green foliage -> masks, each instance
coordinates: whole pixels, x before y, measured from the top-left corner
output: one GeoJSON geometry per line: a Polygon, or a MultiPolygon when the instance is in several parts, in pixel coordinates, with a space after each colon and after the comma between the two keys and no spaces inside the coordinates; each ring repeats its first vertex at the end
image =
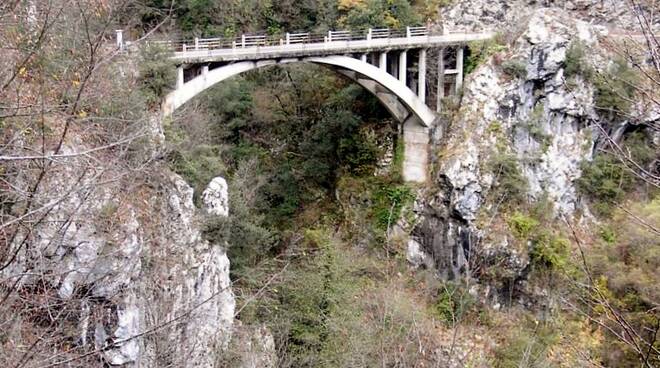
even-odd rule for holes
{"type": "Polygon", "coordinates": [[[350,279],[344,276],[351,267],[348,259],[340,253],[330,236],[330,232],[326,229],[310,229],[305,232],[306,251],[315,253],[307,262],[302,263],[296,268],[295,273],[288,273],[292,280],[281,287],[280,294],[281,309],[284,313],[286,329],[277,329],[287,332],[286,341],[287,358],[292,360],[291,366],[302,367],[327,366],[322,362],[330,357],[320,354],[328,344],[330,340],[337,337],[333,335],[329,322],[336,311],[342,308],[350,308],[348,297],[354,293],[358,284],[352,283],[350,279]]]}
{"type": "Polygon", "coordinates": [[[174,64],[168,57],[168,52],[161,46],[154,44],[148,44],[140,50],[139,74],[138,81],[141,90],[148,104],[152,106],[159,104],[162,99],[170,90],[174,88],[176,76],[176,69],[174,64]]]}
{"type": "MultiPolygon", "coordinates": [[[[569,261],[570,251],[570,245],[569,241],[562,237],[557,235],[549,229],[542,226],[539,218],[535,218],[519,212],[517,212],[508,218],[507,222],[510,229],[516,238],[525,242],[529,242],[531,246],[529,253],[532,263],[538,269],[563,270],[567,267],[569,261]]],[[[548,224],[547,219],[544,219],[544,224],[548,224]]]]}
{"type": "Polygon", "coordinates": [[[535,231],[539,225],[539,222],[535,219],[523,214],[519,212],[518,211],[508,219],[508,224],[510,228],[513,232],[516,237],[520,239],[526,239],[530,237],[533,231],[535,231]]]}
{"type": "Polygon", "coordinates": [[[547,322],[534,321],[534,323],[529,322],[513,330],[507,337],[505,341],[500,344],[495,353],[496,360],[494,366],[496,368],[528,368],[552,366],[549,357],[550,350],[559,340],[559,335],[556,328],[547,322]]]}
{"type": "Polygon", "coordinates": [[[593,206],[597,213],[601,215],[605,215],[610,212],[611,204],[620,201],[633,183],[631,176],[626,172],[626,168],[622,165],[620,161],[613,156],[608,154],[602,154],[597,156],[590,162],[582,162],[582,175],[577,181],[578,187],[582,193],[590,197],[593,201],[593,206]]]}
{"type": "Polygon", "coordinates": [[[579,41],[573,41],[567,50],[566,55],[564,74],[566,78],[571,78],[578,75],[582,76],[586,80],[591,80],[594,72],[592,67],[589,64],[586,55],[585,45],[579,41]]]}
{"type": "MultiPolygon", "coordinates": [[[[605,216],[611,213],[612,205],[622,201],[626,194],[634,189],[641,183],[641,179],[637,178],[616,155],[604,152],[594,157],[593,161],[584,161],[581,166],[583,175],[576,180],[578,191],[591,199],[593,209],[597,214],[605,216]]],[[[647,167],[656,157],[657,153],[650,143],[644,132],[638,131],[626,136],[621,145],[630,156],[631,160],[642,167],[647,167]]]]}
{"type": "Polygon", "coordinates": [[[418,13],[414,10],[409,1],[405,0],[366,0],[362,2],[342,4],[340,1],[340,9],[343,13],[339,21],[340,25],[349,29],[384,28],[402,28],[408,26],[412,26],[421,24],[421,20],[418,13]]]}
{"type": "Polygon", "coordinates": [[[434,304],[432,306],[434,314],[442,321],[449,326],[453,326],[459,323],[468,313],[472,312],[476,302],[465,286],[460,284],[448,282],[443,285],[439,290],[439,293],[434,304]]]}
{"type": "Polygon", "coordinates": [[[514,204],[521,203],[525,200],[528,187],[528,183],[526,179],[522,174],[519,168],[517,159],[514,155],[507,153],[495,152],[491,157],[488,163],[488,167],[495,177],[495,183],[493,188],[493,192],[496,198],[506,198],[508,203],[514,204]]]}
{"type": "Polygon", "coordinates": [[[604,72],[596,76],[593,81],[596,88],[595,103],[597,108],[603,112],[607,112],[616,116],[626,116],[630,111],[631,104],[635,97],[636,93],[636,87],[639,82],[639,77],[636,71],[630,67],[625,59],[616,58],[608,67],[604,72]]]}
{"type": "Polygon", "coordinates": [[[373,193],[373,200],[372,209],[376,227],[382,230],[386,230],[391,226],[397,222],[401,215],[402,209],[413,201],[415,197],[410,188],[404,185],[397,185],[390,183],[383,182],[378,184],[373,193]]]}
{"type": "Polygon", "coordinates": [[[359,134],[344,138],[340,138],[339,142],[338,153],[339,158],[347,167],[349,172],[355,175],[370,175],[374,172],[378,159],[381,154],[381,150],[377,141],[374,132],[366,129],[360,129],[359,134]]]}
{"type": "Polygon", "coordinates": [[[231,271],[233,276],[242,277],[260,262],[269,257],[278,239],[277,232],[266,224],[266,218],[260,211],[256,204],[260,199],[257,193],[264,184],[264,179],[256,160],[243,160],[238,166],[229,181],[229,203],[230,209],[228,218],[216,216],[207,216],[203,224],[203,236],[210,242],[228,247],[228,255],[232,263],[231,271]]]}
{"type": "Polygon", "coordinates": [[[403,181],[403,165],[405,157],[405,144],[401,136],[395,143],[394,151],[394,155],[392,160],[391,169],[389,175],[393,181],[403,181]]]}
{"type": "Polygon", "coordinates": [[[512,59],[514,60],[510,60],[504,61],[501,65],[503,72],[511,77],[520,79],[524,79],[527,75],[527,70],[525,61],[516,59],[512,59]]]}
{"type": "Polygon", "coordinates": [[[567,239],[556,236],[547,230],[541,231],[535,236],[530,253],[531,259],[534,265],[538,267],[543,267],[548,269],[559,270],[565,269],[569,261],[569,255],[570,244],[567,239]]]}
{"type": "MultiPolygon", "coordinates": [[[[656,329],[660,317],[657,312],[657,302],[660,298],[660,291],[657,280],[660,279],[660,242],[657,234],[648,225],[660,229],[660,199],[656,198],[647,203],[627,204],[628,211],[635,214],[635,219],[622,210],[613,211],[612,218],[605,223],[601,233],[604,242],[597,243],[586,255],[594,277],[597,281],[596,286],[600,295],[586,295],[595,300],[605,299],[647,342],[653,339],[652,332],[656,329]]],[[[606,333],[602,352],[603,364],[607,366],[634,367],[639,366],[639,357],[630,346],[624,344],[611,334],[606,333]]],[[[591,311],[593,318],[600,318],[609,314],[600,301],[591,311]]],[[[651,366],[657,365],[660,361],[660,356],[651,354],[651,366]]],[[[604,318],[605,323],[616,330],[618,326],[610,319],[604,318]]]]}
{"type": "Polygon", "coordinates": [[[464,64],[464,69],[465,75],[472,73],[477,67],[485,62],[493,55],[507,49],[507,47],[502,39],[501,34],[491,39],[482,41],[473,41],[468,44],[467,53],[467,57],[464,64]]]}
{"type": "Polygon", "coordinates": [[[603,241],[607,244],[615,244],[616,242],[616,234],[612,228],[605,226],[600,229],[600,236],[603,241]]]}
{"type": "Polygon", "coordinates": [[[270,176],[269,180],[260,191],[260,197],[263,199],[259,205],[263,212],[268,212],[268,222],[274,225],[279,224],[283,224],[291,220],[301,207],[304,197],[303,189],[299,180],[295,174],[291,161],[287,161],[278,165],[278,171],[270,176]]]}
{"type": "Polygon", "coordinates": [[[211,133],[213,138],[217,141],[223,141],[235,144],[240,144],[241,135],[251,133],[256,129],[253,114],[255,108],[253,99],[251,94],[252,84],[244,79],[234,79],[223,82],[222,88],[212,88],[202,96],[209,108],[209,118],[211,121],[211,133]]]}

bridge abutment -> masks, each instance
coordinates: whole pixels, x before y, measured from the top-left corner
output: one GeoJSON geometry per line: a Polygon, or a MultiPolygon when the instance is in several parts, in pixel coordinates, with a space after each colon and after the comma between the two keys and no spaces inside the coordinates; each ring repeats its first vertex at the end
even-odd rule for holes
{"type": "Polygon", "coordinates": [[[404,181],[409,182],[421,183],[426,182],[428,178],[430,147],[430,128],[423,126],[418,117],[411,115],[403,124],[402,130],[403,130],[404,155],[402,171],[404,181]]]}

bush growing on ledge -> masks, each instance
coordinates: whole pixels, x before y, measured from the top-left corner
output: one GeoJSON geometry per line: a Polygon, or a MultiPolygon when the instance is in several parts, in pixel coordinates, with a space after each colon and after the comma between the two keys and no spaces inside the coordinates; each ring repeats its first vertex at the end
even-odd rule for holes
{"type": "Polygon", "coordinates": [[[522,203],[525,199],[528,188],[528,182],[521,172],[519,167],[517,158],[513,155],[508,153],[502,153],[498,152],[493,154],[488,164],[489,169],[495,175],[495,183],[493,187],[493,192],[497,199],[505,197],[511,203],[522,203]]]}
{"type": "Polygon", "coordinates": [[[533,244],[530,253],[531,259],[534,265],[544,268],[558,270],[563,269],[567,266],[569,259],[569,252],[570,244],[568,240],[564,238],[556,236],[547,230],[543,230],[538,233],[533,240],[533,244]]]}
{"type": "Polygon", "coordinates": [[[516,237],[520,239],[525,239],[529,238],[534,230],[538,227],[539,223],[536,219],[530,217],[523,214],[519,212],[517,212],[508,219],[508,224],[510,228],[513,232],[516,237]]]}
{"type": "Polygon", "coordinates": [[[397,222],[401,215],[401,212],[405,205],[412,202],[415,198],[410,188],[404,185],[394,185],[386,183],[382,183],[373,191],[373,212],[377,227],[382,230],[386,230],[392,225],[397,222]]]}
{"type": "Polygon", "coordinates": [[[639,78],[635,70],[630,67],[625,59],[618,58],[609,66],[606,71],[596,76],[593,81],[596,88],[595,102],[596,108],[602,111],[619,116],[626,116],[630,111],[631,105],[636,93],[636,85],[638,84],[639,78]]]}
{"type": "Polygon", "coordinates": [[[446,324],[450,326],[457,324],[468,314],[474,311],[473,308],[476,302],[473,296],[470,294],[465,286],[455,283],[447,282],[440,289],[436,300],[432,307],[435,315],[446,324]]]}
{"type": "Polygon", "coordinates": [[[586,60],[586,56],[585,47],[583,43],[579,41],[573,41],[570,45],[566,53],[566,57],[564,73],[565,77],[569,78],[580,75],[586,80],[590,80],[593,75],[593,70],[586,60]]]}
{"type": "Polygon", "coordinates": [[[465,75],[472,73],[477,67],[485,62],[494,54],[506,50],[506,46],[502,36],[498,34],[495,38],[483,41],[474,41],[468,44],[467,53],[467,57],[464,64],[464,69],[465,75]]]}
{"type": "Polygon", "coordinates": [[[521,60],[516,59],[510,60],[505,61],[501,64],[503,72],[508,75],[515,78],[524,79],[527,75],[527,71],[525,62],[521,60]]]}

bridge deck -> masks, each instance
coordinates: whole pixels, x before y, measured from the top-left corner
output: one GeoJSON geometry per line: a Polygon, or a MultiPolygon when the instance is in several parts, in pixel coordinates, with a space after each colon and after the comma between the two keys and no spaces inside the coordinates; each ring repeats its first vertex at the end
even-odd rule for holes
{"type": "Polygon", "coordinates": [[[464,44],[471,41],[485,40],[493,37],[494,33],[456,33],[435,35],[431,34],[417,34],[408,32],[408,35],[378,38],[358,39],[344,39],[336,40],[327,38],[314,42],[287,43],[284,39],[275,44],[271,42],[257,42],[244,38],[239,42],[230,43],[230,47],[221,47],[213,47],[212,41],[204,40],[196,40],[188,44],[184,43],[176,46],[173,59],[181,63],[229,62],[233,61],[277,59],[346,54],[353,54],[375,52],[385,52],[391,50],[397,50],[441,47],[464,44]]]}

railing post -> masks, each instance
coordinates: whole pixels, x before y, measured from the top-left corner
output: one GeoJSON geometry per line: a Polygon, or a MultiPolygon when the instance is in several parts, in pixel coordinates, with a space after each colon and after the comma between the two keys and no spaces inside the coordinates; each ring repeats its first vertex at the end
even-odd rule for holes
{"type": "Polygon", "coordinates": [[[286,45],[289,45],[290,43],[290,34],[288,31],[286,34],[286,45]]]}
{"type": "Polygon", "coordinates": [[[244,33],[241,37],[241,40],[242,48],[245,48],[246,46],[246,37],[244,33]]]}
{"type": "Polygon", "coordinates": [[[328,42],[332,42],[332,31],[328,31],[328,42]]]}
{"type": "Polygon", "coordinates": [[[372,38],[372,32],[373,32],[372,28],[369,28],[368,31],[367,36],[367,40],[371,40],[372,38]]]}
{"type": "Polygon", "coordinates": [[[367,63],[367,56],[369,56],[365,53],[366,54],[362,54],[360,58],[360,59],[363,63],[367,63]]]}
{"type": "Polygon", "coordinates": [[[233,40],[232,43],[232,49],[235,49],[237,46],[237,44],[235,40],[233,40]]]}
{"type": "Polygon", "coordinates": [[[194,49],[197,50],[199,49],[199,38],[197,37],[195,37],[194,42],[194,49]]]}
{"type": "Polygon", "coordinates": [[[411,30],[409,26],[407,26],[406,29],[406,37],[409,38],[411,37],[411,30]]]}
{"type": "Polygon", "coordinates": [[[182,51],[185,52],[187,51],[187,46],[184,42],[184,44],[182,44],[182,51]]]}
{"type": "Polygon", "coordinates": [[[119,50],[122,51],[124,50],[123,31],[124,30],[116,30],[116,45],[119,50]]]}

